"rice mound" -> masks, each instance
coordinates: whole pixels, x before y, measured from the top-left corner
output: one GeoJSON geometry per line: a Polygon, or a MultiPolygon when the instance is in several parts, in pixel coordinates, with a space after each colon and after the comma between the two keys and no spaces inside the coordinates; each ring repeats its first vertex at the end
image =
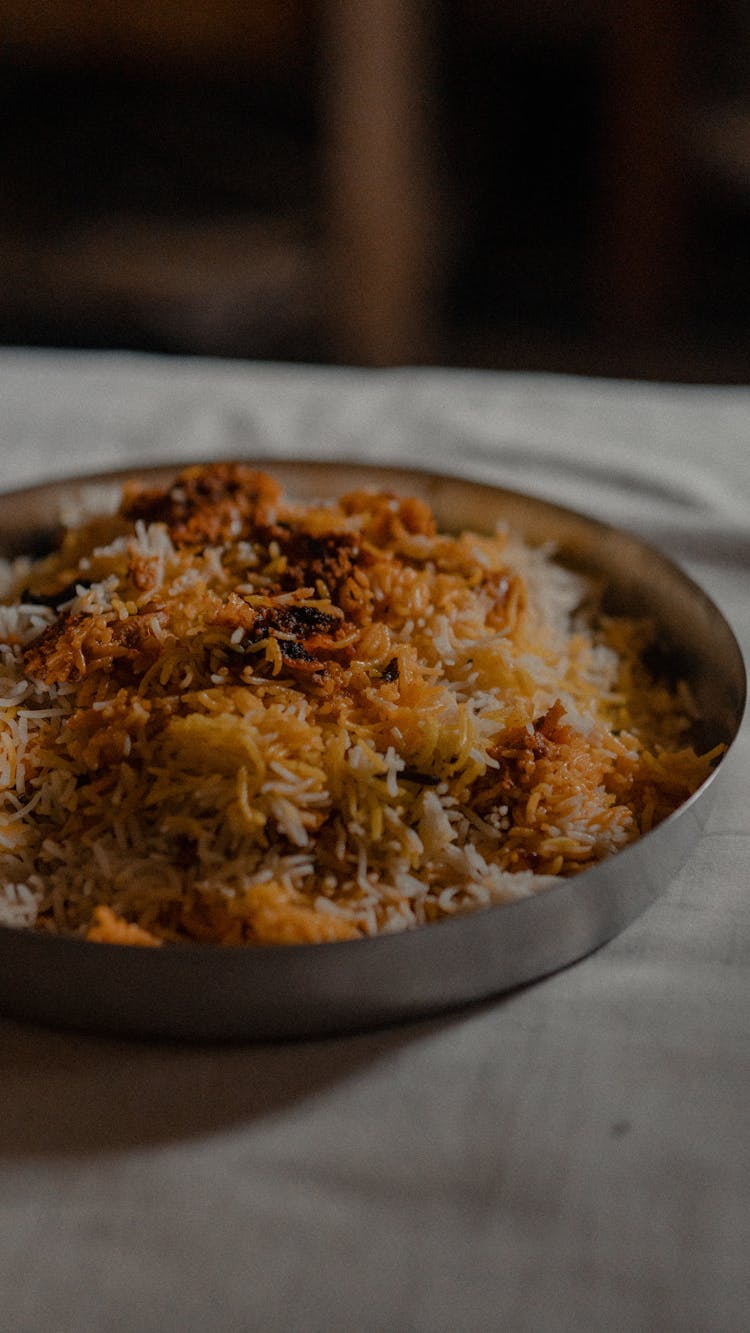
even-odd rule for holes
{"type": "Polygon", "coordinates": [[[0,633],[0,923],[141,946],[191,940],[237,945],[332,941],[390,932],[535,893],[614,854],[667,816],[702,783],[718,750],[699,757],[689,740],[695,713],[687,690],[652,679],[643,662],[655,630],[648,623],[581,612],[592,591],[583,581],[509,534],[439,533],[429,507],[420,499],[360,491],[326,504],[293,503],[272,478],[238,463],[188,468],[164,491],[126,484],[116,510],[72,523],[54,555],[9,567],[0,633]]]}

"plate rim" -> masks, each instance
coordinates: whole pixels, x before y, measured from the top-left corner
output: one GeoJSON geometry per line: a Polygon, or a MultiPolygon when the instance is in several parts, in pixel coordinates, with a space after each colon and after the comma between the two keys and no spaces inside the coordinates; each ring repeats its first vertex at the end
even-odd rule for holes
{"type": "MultiPolygon", "coordinates": [[[[706,591],[679,564],[659,548],[628,529],[542,497],[449,469],[366,461],[353,457],[277,457],[255,452],[213,459],[171,459],[104,470],[76,472],[0,491],[0,557],[3,553],[3,509],[10,502],[21,505],[25,497],[36,499],[73,492],[76,488],[115,485],[134,478],[147,481],[212,461],[236,462],[271,472],[292,473],[301,467],[322,476],[333,471],[372,475],[374,485],[383,488],[383,477],[390,477],[407,494],[411,478],[421,485],[453,483],[471,491],[489,492],[501,502],[519,501],[541,513],[563,516],[604,539],[611,534],[630,543],[661,567],[716,619],[735,658],[738,692],[733,728],[725,750],[699,788],[656,827],[598,864],[533,894],[505,903],[486,904],[466,912],[411,926],[405,930],[345,940],[289,945],[229,945],[190,941],[162,944],[158,949],[138,950],[111,943],[97,943],[97,957],[121,960],[128,954],[168,956],[216,961],[229,957],[246,959],[296,957],[298,970],[310,959],[342,957],[342,947],[348,946],[347,955],[386,953],[393,940],[444,939],[447,931],[472,933],[472,925],[512,913],[517,918],[531,903],[574,894],[575,885],[601,876],[602,868],[616,863],[626,876],[629,865],[644,856],[643,848],[669,839],[671,830],[696,808],[723,773],[742,729],[748,698],[747,670],[740,645],[728,619],[706,591]]],[[[0,947],[12,947],[13,940],[37,941],[29,948],[90,957],[92,942],[79,937],[42,932],[26,927],[0,925],[0,947]]],[[[567,961],[573,962],[620,932],[622,924],[567,961]]],[[[527,981],[539,980],[546,972],[529,974],[527,981]]],[[[491,993],[500,993],[510,988],[502,983],[491,993]]],[[[644,911],[643,905],[635,910],[630,919],[644,911]]],[[[150,964],[138,963],[141,971],[150,964]]],[[[418,1017],[417,1011],[403,1017],[418,1017]]]]}

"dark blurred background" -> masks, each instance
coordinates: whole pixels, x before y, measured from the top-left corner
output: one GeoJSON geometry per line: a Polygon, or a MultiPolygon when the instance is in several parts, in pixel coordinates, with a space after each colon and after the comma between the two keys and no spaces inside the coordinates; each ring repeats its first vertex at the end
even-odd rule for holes
{"type": "Polygon", "coordinates": [[[705,382],[746,382],[750,365],[750,8],[746,0],[577,0],[318,0],[45,0],[0,0],[0,342],[382,365],[409,362],[556,370],[705,382]]]}

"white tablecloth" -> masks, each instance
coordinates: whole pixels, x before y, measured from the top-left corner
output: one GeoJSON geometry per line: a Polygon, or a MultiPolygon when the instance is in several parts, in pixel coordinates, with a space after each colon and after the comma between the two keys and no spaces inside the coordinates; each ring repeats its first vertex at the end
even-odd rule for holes
{"type": "MultiPolygon", "coordinates": [[[[5,1333],[172,1332],[365,1330],[472,1331],[705,1330],[742,1333],[750,1326],[750,743],[744,730],[707,833],[684,870],[646,914],[611,944],[568,970],[512,995],[443,1019],[345,1039],[270,1046],[196,1047],[100,1039],[0,1021],[0,1329],[5,1333]]],[[[432,370],[379,372],[20,350],[0,352],[0,446],[5,486],[87,469],[214,455],[316,455],[437,464],[549,496],[639,531],[683,563],[723,609],[750,657],[750,389],[659,386],[542,376],[432,370]]]]}

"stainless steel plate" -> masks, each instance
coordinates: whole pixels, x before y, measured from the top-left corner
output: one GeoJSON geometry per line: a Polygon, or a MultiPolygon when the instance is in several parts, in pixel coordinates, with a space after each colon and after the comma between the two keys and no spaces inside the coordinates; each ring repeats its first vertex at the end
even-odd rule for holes
{"type": "MultiPolygon", "coordinates": [[[[0,1012],[21,1018],[112,1033],[196,1039],[272,1039],[338,1033],[435,1013],[507,990],[567,965],[616,935],[663,890],[699,838],[725,765],[723,759],[703,787],[664,823],[618,855],[538,896],[390,936],[309,946],[232,948],[200,945],[168,946],[155,950],[97,944],[0,927],[0,1012]]],[[[258,460],[256,464],[277,476],[289,492],[310,501],[367,485],[425,497],[434,508],[442,527],[491,530],[499,518],[507,521],[534,543],[553,542],[566,563],[605,577],[610,608],[655,615],[705,716],[705,744],[732,743],[740,726],[747,683],[741,653],[730,628],[710,598],[670,561],[632,536],[562,508],[516,493],[447,476],[386,467],[258,460]]],[[[9,554],[44,549],[60,513],[84,488],[115,483],[135,474],[130,471],[56,482],[0,496],[0,553],[9,554]]],[[[174,477],[175,466],[137,470],[155,484],[174,477]]]]}

